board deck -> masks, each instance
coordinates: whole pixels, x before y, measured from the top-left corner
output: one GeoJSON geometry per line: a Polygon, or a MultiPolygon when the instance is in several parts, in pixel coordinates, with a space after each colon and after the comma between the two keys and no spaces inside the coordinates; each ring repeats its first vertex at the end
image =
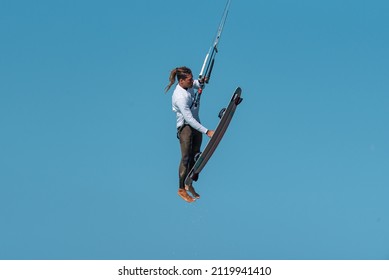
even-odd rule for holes
{"type": "Polygon", "coordinates": [[[198,176],[209,160],[213,154],[219,144],[225,133],[230,123],[235,112],[237,107],[243,99],[240,97],[242,91],[240,87],[238,87],[233,94],[230,102],[228,106],[221,117],[220,121],[215,130],[214,134],[206,146],[204,150],[198,158],[195,163],[193,167],[188,174],[185,180],[185,185],[191,185],[193,181],[197,181],[198,176]]]}

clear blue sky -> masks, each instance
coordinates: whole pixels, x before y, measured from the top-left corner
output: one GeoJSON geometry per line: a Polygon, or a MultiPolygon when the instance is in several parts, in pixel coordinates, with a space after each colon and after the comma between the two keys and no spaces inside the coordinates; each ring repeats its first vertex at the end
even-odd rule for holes
{"type": "Polygon", "coordinates": [[[203,95],[201,118],[207,128],[216,127],[218,111],[226,105],[234,89],[241,85],[244,100],[238,109],[229,129],[214,156],[204,170],[196,187],[202,198],[194,204],[188,204],[177,196],[179,147],[175,134],[175,117],[171,109],[171,92],[164,94],[170,69],[186,64],[197,75],[214,36],[226,1],[91,1],[81,0],[47,1],[1,0],[0,9],[0,259],[389,259],[389,2],[384,0],[268,1],[232,1],[212,78],[203,95]]]}

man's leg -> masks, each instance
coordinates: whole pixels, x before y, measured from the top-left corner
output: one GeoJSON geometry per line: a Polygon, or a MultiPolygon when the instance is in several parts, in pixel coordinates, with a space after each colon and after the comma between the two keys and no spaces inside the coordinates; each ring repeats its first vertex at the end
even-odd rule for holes
{"type": "MultiPolygon", "coordinates": [[[[202,142],[202,133],[194,129],[192,129],[192,135],[191,152],[190,163],[188,173],[194,165],[194,158],[196,154],[200,153],[201,146],[202,142]]],[[[197,193],[196,192],[192,184],[188,186],[185,186],[186,190],[187,190],[197,199],[201,198],[199,197],[201,196],[197,193]]]]}
{"type": "Polygon", "coordinates": [[[181,131],[179,135],[180,144],[181,152],[181,160],[179,166],[179,188],[178,193],[185,201],[189,202],[193,202],[195,200],[186,193],[184,182],[186,177],[189,171],[192,154],[192,130],[190,126],[186,125],[181,131]]]}

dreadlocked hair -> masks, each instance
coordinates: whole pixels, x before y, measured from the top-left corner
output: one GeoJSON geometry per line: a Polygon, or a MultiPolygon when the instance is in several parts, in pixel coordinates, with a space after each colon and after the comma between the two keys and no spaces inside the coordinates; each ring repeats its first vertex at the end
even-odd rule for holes
{"type": "Polygon", "coordinates": [[[187,76],[192,74],[192,72],[190,68],[184,66],[173,69],[170,73],[169,79],[170,83],[166,86],[165,91],[165,93],[168,92],[171,87],[175,82],[177,76],[177,80],[183,79],[187,78],[187,76]]]}

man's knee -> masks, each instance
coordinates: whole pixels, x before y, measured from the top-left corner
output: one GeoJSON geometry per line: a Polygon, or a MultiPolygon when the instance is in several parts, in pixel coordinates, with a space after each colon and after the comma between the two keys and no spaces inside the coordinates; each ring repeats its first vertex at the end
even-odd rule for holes
{"type": "Polygon", "coordinates": [[[181,160],[181,165],[187,167],[189,163],[190,159],[189,155],[184,155],[181,160]]]}

